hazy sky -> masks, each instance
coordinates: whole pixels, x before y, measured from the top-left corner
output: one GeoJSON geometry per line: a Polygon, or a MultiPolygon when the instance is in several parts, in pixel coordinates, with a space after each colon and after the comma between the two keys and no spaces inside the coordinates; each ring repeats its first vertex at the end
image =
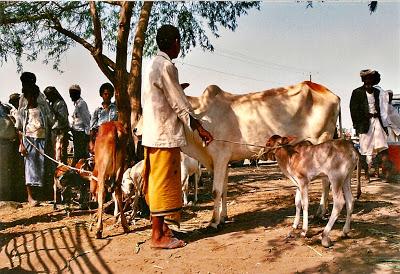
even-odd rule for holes
{"type": "MultiPolygon", "coordinates": [[[[349,102],[352,90],[361,85],[359,70],[367,68],[377,69],[382,75],[381,88],[391,89],[396,93],[400,93],[400,1],[379,1],[377,12],[370,15],[367,1],[313,3],[315,7],[306,9],[306,3],[286,2],[263,2],[260,11],[253,10],[246,16],[239,19],[239,26],[235,32],[222,31],[220,38],[212,40],[215,47],[215,53],[204,52],[196,48],[185,57],[176,59],[181,82],[188,82],[192,85],[185,90],[189,95],[200,95],[209,84],[218,84],[223,90],[235,93],[245,93],[294,84],[308,79],[311,71],[312,81],[325,85],[341,98],[342,114],[344,127],[351,128],[351,121],[349,111],[349,102]]],[[[46,86],[55,85],[69,105],[70,113],[72,106],[68,93],[68,87],[76,82],[82,89],[82,96],[87,102],[92,113],[102,100],[98,94],[99,86],[107,80],[98,68],[88,51],[77,46],[64,57],[62,64],[63,75],[51,69],[51,65],[44,65],[40,61],[33,63],[24,62],[24,70],[34,72],[38,79],[37,83],[42,91],[46,86]]],[[[1,84],[0,101],[7,101],[10,93],[20,91],[21,85],[14,61],[10,61],[1,67],[0,80],[1,84]]]]}

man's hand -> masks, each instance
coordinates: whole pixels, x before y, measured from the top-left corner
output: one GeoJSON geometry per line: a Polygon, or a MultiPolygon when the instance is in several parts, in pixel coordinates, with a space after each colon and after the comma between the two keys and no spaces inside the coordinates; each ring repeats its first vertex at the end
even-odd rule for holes
{"type": "Polygon", "coordinates": [[[192,130],[197,130],[199,134],[206,146],[210,143],[213,139],[212,135],[206,130],[203,128],[200,122],[191,116],[190,117],[190,123],[192,130]]]}
{"type": "Polygon", "coordinates": [[[206,146],[213,141],[213,136],[206,130],[200,125],[201,126],[197,128],[199,134],[206,146]]]}
{"type": "Polygon", "coordinates": [[[22,144],[24,143],[20,143],[19,149],[20,155],[25,157],[27,155],[27,151],[24,145],[22,144]]]}

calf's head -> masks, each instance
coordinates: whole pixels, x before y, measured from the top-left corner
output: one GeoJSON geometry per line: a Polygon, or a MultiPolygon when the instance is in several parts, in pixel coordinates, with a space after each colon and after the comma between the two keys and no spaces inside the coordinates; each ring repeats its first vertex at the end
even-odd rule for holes
{"type": "Polygon", "coordinates": [[[272,135],[267,141],[265,145],[265,152],[268,156],[268,153],[274,153],[277,148],[293,143],[296,138],[297,137],[293,136],[282,137],[278,135],[272,135]]]}

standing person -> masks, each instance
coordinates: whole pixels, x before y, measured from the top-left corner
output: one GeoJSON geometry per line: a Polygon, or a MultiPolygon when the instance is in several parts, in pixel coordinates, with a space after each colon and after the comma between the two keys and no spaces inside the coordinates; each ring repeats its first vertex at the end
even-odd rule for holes
{"type": "Polygon", "coordinates": [[[75,107],[72,116],[72,121],[71,126],[73,137],[74,154],[73,159],[72,165],[74,166],[80,159],[84,159],[88,157],[88,145],[89,139],[90,119],[91,117],[86,103],[81,97],[81,89],[79,85],[73,84],[69,89],[69,93],[75,107]]]}
{"type": "Polygon", "coordinates": [[[20,94],[16,93],[12,93],[9,97],[9,104],[15,107],[10,110],[10,115],[11,115],[16,119],[18,114],[18,110],[20,98],[20,94]]]}
{"type": "Polygon", "coordinates": [[[53,113],[55,122],[52,128],[52,142],[54,150],[55,159],[67,165],[67,161],[68,153],[67,155],[68,139],[69,124],[68,117],[68,109],[66,103],[56,88],[52,86],[45,87],[44,93],[47,99],[50,103],[50,106],[53,113]]]}
{"type": "Polygon", "coordinates": [[[180,34],[178,29],[171,25],[164,25],[158,29],[156,39],[157,44],[160,50],[150,63],[144,76],[143,103],[143,130],[142,141],[145,148],[145,161],[143,173],[144,183],[143,189],[151,212],[152,229],[151,246],[155,248],[164,248],[169,249],[182,247],[186,244],[181,240],[175,239],[167,224],[179,224],[182,205],[182,199],[180,173],[180,147],[186,145],[186,140],[184,130],[185,125],[197,131],[207,145],[213,140],[211,134],[202,127],[199,121],[195,119],[192,108],[188,101],[178,80],[178,72],[171,60],[177,58],[180,51],[180,34]]]}
{"type": "Polygon", "coordinates": [[[396,109],[392,104],[393,96],[393,91],[391,90],[387,90],[388,99],[387,116],[387,120],[388,128],[387,126],[388,132],[388,142],[399,142],[400,140],[400,115],[396,109]]]}
{"type": "MultiPolygon", "coordinates": [[[[23,89],[25,86],[29,87],[36,84],[36,79],[37,79],[35,74],[31,72],[23,72],[20,77],[20,79],[23,89]]],[[[39,93],[37,101],[39,105],[41,105],[45,108],[48,113],[50,113],[50,107],[48,103],[44,94],[39,90],[39,93]]],[[[26,106],[27,105],[27,101],[23,93],[21,97],[20,95],[18,110],[19,109],[26,106]]]]}
{"type": "Polygon", "coordinates": [[[381,117],[380,100],[380,90],[374,87],[377,83],[377,72],[369,69],[360,71],[360,77],[364,85],[352,91],[350,103],[350,109],[353,125],[360,140],[360,153],[366,156],[369,169],[371,167],[373,158],[380,152],[388,148],[386,135],[384,126],[383,125],[381,117]]]}
{"type": "Polygon", "coordinates": [[[38,103],[39,89],[35,84],[30,85],[26,85],[22,88],[22,92],[27,102],[26,106],[22,107],[19,111],[16,126],[19,131],[20,148],[19,149],[21,155],[25,157],[24,161],[25,165],[25,180],[28,197],[28,202],[33,206],[38,205],[38,199],[34,199],[33,188],[41,188],[44,186],[45,174],[45,158],[40,152],[44,152],[46,144],[46,137],[54,122],[51,114],[43,105],[38,103]]]}
{"type": "Polygon", "coordinates": [[[101,98],[102,96],[103,101],[100,107],[96,108],[92,116],[90,124],[90,138],[93,143],[97,134],[98,129],[100,125],[106,122],[113,121],[118,121],[118,113],[116,105],[113,101],[112,103],[111,100],[114,95],[114,88],[111,83],[105,83],[100,86],[99,92],[101,98]]]}

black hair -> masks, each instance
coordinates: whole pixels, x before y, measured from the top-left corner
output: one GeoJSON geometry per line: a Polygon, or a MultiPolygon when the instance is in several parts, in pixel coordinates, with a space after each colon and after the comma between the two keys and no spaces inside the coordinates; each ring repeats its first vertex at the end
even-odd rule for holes
{"type": "Polygon", "coordinates": [[[158,48],[162,51],[169,50],[172,46],[176,39],[180,40],[180,34],[178,28],[172,25],[162,25],[157,31],[156,40],[158,48]]]}
{"type": "Polygon", "coordinates": [[[76,89],[69,89],[69,93],[70,95],[72,94],[76,94],[80,96],[81,96],[81,91],[76,89]]]}
{"type": "Polygon", "coordinates": [[[23,86],[27,84],[29,85],[30,84],[35,84],[36,82],[36,77],[34,73],[28,72],[23,72],[20,77],[20,79],[22,83],[23,86]]]}
{"type": "Polygon", "coordinates": [[[43,92],[44,93],[46,97],[52,97],[56,99],[63,100],[62,96],[59,93],[57,89],[53,86],[49,86],[45,88],[43,92]]]}
{"type": "Polygon", "coordinates": [[[103,83],[100,87],[99,92],[100,96],[102,96],[104,91],[107,89],[111,94],[111,97],[115,96],[114,95],[114,88],[112,84],[110,83],[103,83]]]}

